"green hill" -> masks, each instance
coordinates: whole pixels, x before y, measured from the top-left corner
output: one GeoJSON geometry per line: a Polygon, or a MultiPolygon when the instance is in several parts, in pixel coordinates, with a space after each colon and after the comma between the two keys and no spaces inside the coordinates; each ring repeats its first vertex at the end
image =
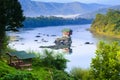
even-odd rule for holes
{"type": "Polygon", "coordinates": [[[90,29],[92,32],[104,35],[114,37],[120,38],[120,11],[119,10],[115,10],[112,9],[108,10],[108,11],[105,15],[101,14],[97,14],[95,19],[92,24],[90,29]]]}

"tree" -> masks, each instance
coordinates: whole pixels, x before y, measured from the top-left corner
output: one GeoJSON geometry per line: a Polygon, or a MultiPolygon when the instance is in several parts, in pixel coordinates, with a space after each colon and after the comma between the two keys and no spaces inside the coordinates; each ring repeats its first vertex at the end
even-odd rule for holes
{"type": "Polygon", "coordinates": [[[68,73],[61,70],[53,70],[52,77],[53,79],[51,80],[76,80],[73,76],[68,74],[68,73]]]}
{"type": "Polygon", "coordinates": [[[24,21],[25,17],[23,16],[23,12],[21,8],[21,6],[18,0],[0,0],[0,56],[1,58],[2,52],[6,47],[7,46],[6,42],[5,38],[6,40],[6,30],[9,30],[16,31],[18,28],[23,26],[22,23],[24,21]]]}
{"type": "Polygon", "coordinates": [[[55,51],[44,50],[43,54],[38,57],[39,58],[34,59],[33,63],[34,61],[33,66],[37,66],[46,67],[50,69],[52,68],[55,69],[64,71],[67,66],[67,64],[65,64],[69,61],[68,60],[64,58],[63,54],[54,52],[55,51]]]}
{"type": "Polygon", "coordinates": [[[90,72],[92,78],[94,78],[91,80],[120,80],[120,47],[117,42],[113,42],[112,44],[107,44],[103,42],[100,42],[98,46],[98,49],[96,50],[96,54],[95,58],[92,59],[91,67],[90,72]]]}
{"type": "Polygon", "coordinates": [[[120,38],[120,10],[117,10],[109,9],[107,13],[103,15],[104,14],[97,14],[96,17],[91,26],[91,29],[90,29],[92,32],[104,35],[114,37],[120,38]]]}

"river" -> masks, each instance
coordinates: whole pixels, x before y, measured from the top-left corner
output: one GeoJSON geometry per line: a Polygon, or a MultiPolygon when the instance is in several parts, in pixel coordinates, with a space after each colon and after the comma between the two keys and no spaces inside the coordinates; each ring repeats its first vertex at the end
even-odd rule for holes
{"type": "Polygon", "coordinates": [[[85,68],[85,69],[90,67],[91,60],[95,55],[96,45],[100,39],[98,38],[100,37],[95,37],[90,31],[86,30],[91,27],[89,26],[92,24],[86,24],[84,25],[75,25],[59,26],[54,26],[42,27],[29,29],[25,30],[27,29],[21,30],[21,31],[16,33],[10,32],[9,35],[14,36],[18,38],[19,39],[11,42],[10,42],[9,46],[12,48],[16,49],[16,50],[33,51],[42,52],[43,50],[43,49],[39,47],[42,46],[54,45],[54,40],[57,38],[62,36],[62,29],[67,28],[69,28],[73,30],[73,33],[71,37],[72,37],[72,47],[71,45],[72,53],[70,54],[66,53],[65,56],[70,62],[67,63],[67,67],[66,71],[70,71],[72,68],[76,67],[85,68]],[[90,42],[92,44],[85,44],[86,42],[90,42]],[[46,42],[42,42],[42,39],[46,40],[46,42]],[[38,36],[40,37],[35,37],[38,36]]]}

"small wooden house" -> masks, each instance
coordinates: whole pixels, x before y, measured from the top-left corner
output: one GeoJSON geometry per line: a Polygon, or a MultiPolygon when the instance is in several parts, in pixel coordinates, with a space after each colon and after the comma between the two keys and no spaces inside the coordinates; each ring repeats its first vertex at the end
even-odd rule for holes
{"type": "Polygon", "coordinates": [[[63,37],[70,37],[68,36],[72,35],[72,30],[68,28],[64,28],[62,31],[63,37]]]}
{"type": "Polygon", "coordinates": [[[18,69],[22,69],[26,67],[29,68],[32,64],[27,62],[26,64],[24,61],[25,60],[29,60],[30,63],[33,57],[34,59],[36,57],[35,54],[29,54],[24,51],[17,51],[13,52],[6,53],[9,57],[9,65],[14,67],[18,69]]]}

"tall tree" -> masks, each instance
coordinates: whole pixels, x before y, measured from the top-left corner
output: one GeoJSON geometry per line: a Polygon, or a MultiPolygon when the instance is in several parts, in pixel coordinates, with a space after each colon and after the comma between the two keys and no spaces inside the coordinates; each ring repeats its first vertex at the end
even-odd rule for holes
{"type": "Polygon", "coordinates": [[[22,27],[22,22],[24,21],[25,17],[23,16],[23,12],[20,4],[18,0],[0,0],[0,57],[1,55],[3,50],[6,48],[7,44],[4,44],[7,42],[5,41],[6,35],[6,30],[10,30],[14,31],[18,29],[20,27],[22,27]]]}
{"type": "Polygon", "coordinates": [[[120,80],[120,47],[118,43],[116,42],[111,43],[113,44],[107,44],[103,42],[100,42],[99,46],[98,44],[98,49],[97,49],[95,58],[92,59],[91,68],[90,73],[92,78],[94,78],[91,80],[120,80]]]}

